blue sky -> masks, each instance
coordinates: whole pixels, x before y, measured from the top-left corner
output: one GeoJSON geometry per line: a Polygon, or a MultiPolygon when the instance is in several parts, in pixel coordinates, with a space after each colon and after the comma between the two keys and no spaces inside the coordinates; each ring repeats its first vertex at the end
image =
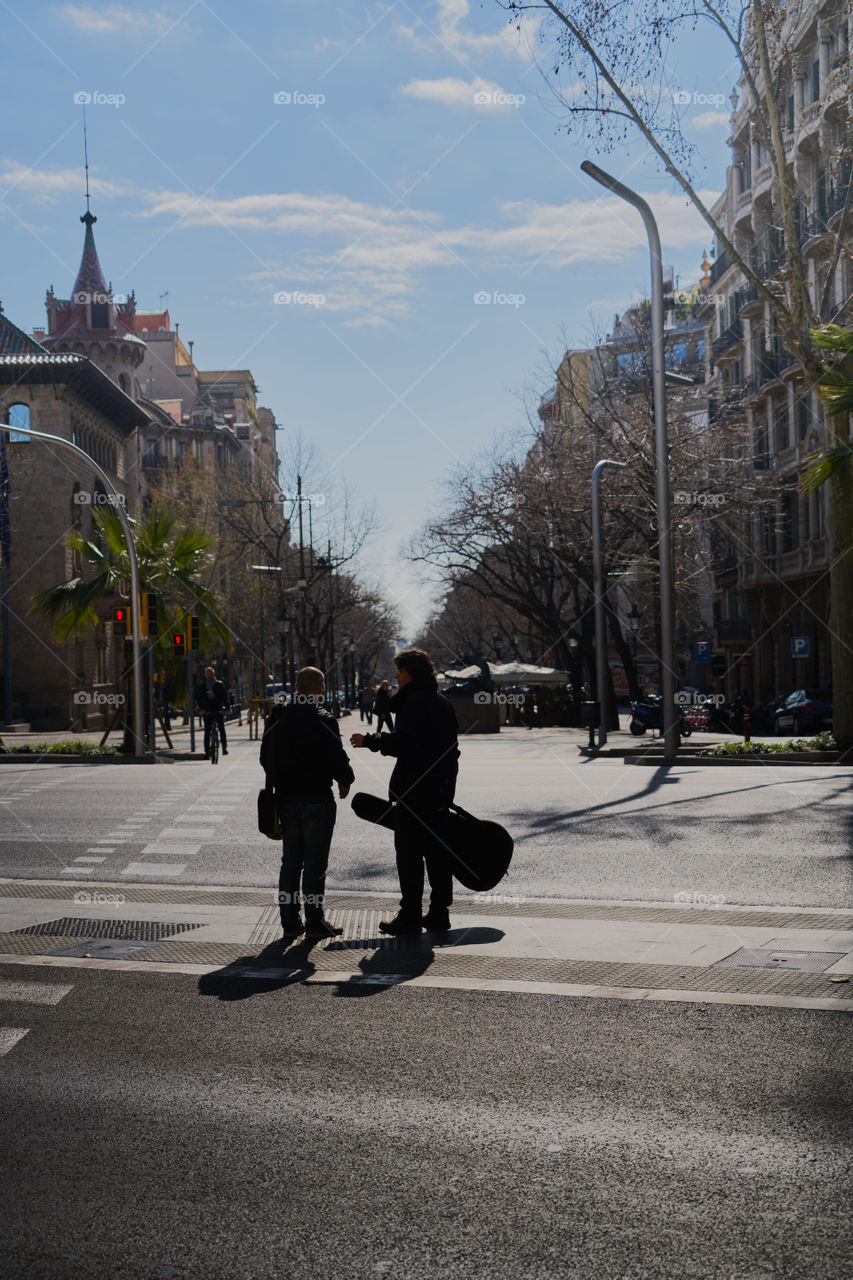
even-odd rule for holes
{"type": "MultiPolygon", "coordinates": [[[[329,472],[329,511],[344,478],[360,500],[376,502],[385,526],[362,562],[398,602],[410,632],[427,605],[429,590],[415,584],[399,549],[439,504],[446,472],[525,419],[522,401],[548,389],[548,359],[558,360],[564,341],[583,346],[647,285],[647,258],[639,220],[578,171],[587,154],[648,195],[659,217],[664,253],[684,282],[695,279],[710,234],[636,142],[626,151],[600,158],[558,131],[559,114],[543,76],[554,59],[532,16],[519,38],[493,0],[319,4],[314,0],[252,0],[247,4],[72,4],[13,1],[4,5],[5,96],[18,106],[0,156],[4,265],[0,296],[7,314],[26,329],[42,323],[47,285],[68,297],[81,255],[83,207],[81,92],[94,95],[87,112],[95,232],[103,270],[117,292],[135,291],[138,308],[157,308],[162,293],[200,368],[249,367],[281,426],[313,443],[329,472]]],[[[723,187],[728,96],[736,79],[727,50],[705,32],[686,36],[670,53],[663,90],[691,95],[681,119],[703,155],[697,185],[713,195],[723,187]]]]}

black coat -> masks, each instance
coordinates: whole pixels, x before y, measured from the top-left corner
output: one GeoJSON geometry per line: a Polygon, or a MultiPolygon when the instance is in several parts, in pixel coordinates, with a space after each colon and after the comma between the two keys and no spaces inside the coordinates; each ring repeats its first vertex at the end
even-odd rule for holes
{"type": "Polygon", "coordinates": [[[392,699],[390,693],[386,690],[380,690],[375,693],[373,704],[373,711],[376,715],[381,716],[387,715],[391,707],[392,699]]]}
{"type": "Polygon", "coordinates": [[[275,711],[261,741],[260,762],[278,798],[319,803],[333,798],[331,789],[333,780],[347,787],[354,781],[354,774],[342,744],[337,720],[323,707],[306,703],[286,705],[275,711]]]}
{"type": "Polygon", "coordinates": [[[225,687],[222,681],[215,679],[211,691],[212,696],[208,698],[208,685],[206,679],[196,688],[196,699],[199,712],[218,713],[224,710],[227,704],[227,696],[225,687]]]}
{"type": "Polygon", "coordinates": [[[443,808],[453,800],[458,770],[458,728],[455,713],[450,702],[439,694],[435,678],[427,677],[407,682],[390,701],[389,708],[396,718],[396,730],[390,734],[365,735],[365,744],[372,750],[397,759],[389,784],[389,795],[392,800],[405,802],[406,806],[419,812],[443,808]]]}

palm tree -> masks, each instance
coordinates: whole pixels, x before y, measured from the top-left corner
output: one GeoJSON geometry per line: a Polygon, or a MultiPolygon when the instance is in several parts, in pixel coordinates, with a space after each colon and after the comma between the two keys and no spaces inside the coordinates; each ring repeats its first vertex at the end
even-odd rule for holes
{"type": "MultiPolygon", "coordinates": [[[[221,608],[214,594],[201,584],[200,577],[207,565],[212,538],[202,529],[178,525],[176,516],[165,508],[153,506],[138,520],[131,519],[137,551],[141,591],[157,593],[159,633],[155,646],[156,665],[168,668],[180,693],[186,689],[186,661],[173,658],[169,636],[174,632],[184,632],[187,612],[199,616],[201,650],[216,643],[231,648],[231,634],[222,617],[221,608]]],[[[99,628],[103,623],[99,608],[106,597],[127,599],[130,570],[123,528],[114,510],[107,506],[94,509],[92,537],[74,529],[66,538],[66,545],[84,559],[86,571],[34,595],[30,611],[47,618],[56,639],[63,642],[76,635],[99,628]]]]}

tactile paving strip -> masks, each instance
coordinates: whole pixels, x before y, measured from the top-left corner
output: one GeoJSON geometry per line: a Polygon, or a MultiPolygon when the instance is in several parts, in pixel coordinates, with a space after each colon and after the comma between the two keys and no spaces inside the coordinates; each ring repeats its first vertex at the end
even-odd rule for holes
{"type": "MultiPolygon", "coordinates": [[[[453,910],[467,914],[498,915],[517,915],[534,918],[623,920],[704,925],[839,930],[853,930],[853,912],[820,912],[807,909],[784,911],[772,908],[740,908],[637,904],[590,902],[567,902],[538,898],[534,900],[512,892],[508,886],[499,886],[492,895],[457,895],[453,910]]],[[[268,907],[275,899],[275,889],[224,888],[206,889],[189,886],[102,884],[90,881],[69,884],[0,880],[0,897],[71,901],[76,892],[91,892],[96,889],[121,895],[125,902],[268,907]]],[[[383,914],[393,914],[397,907],[396,894],[383,898],[331,890],[328,895],[328,905],[340,909],[371,909],[383,914]]]]}
{"type": "MultiPolygon", "coordinates": [[[[326,910],[326,919],[330,925],[344,928],[343,934],[322,944],[325,950],[349,950],[358,949],[385,950],[396,949],[401,940],[381,934],[378,927],[380,919],[393,917],[394,913],[393,905],[382,911],[364,907],[354,908],[337,907],[326,910]]],[[[282,934],[278,905],[265,909],[250,937],[248,945],[266,946],[279,940],[282,934]]]]}

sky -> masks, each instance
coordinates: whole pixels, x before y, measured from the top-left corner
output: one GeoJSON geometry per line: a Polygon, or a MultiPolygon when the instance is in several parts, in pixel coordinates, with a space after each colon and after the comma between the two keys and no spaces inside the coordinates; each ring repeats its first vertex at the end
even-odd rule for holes
{"type": "MultiPolygon", "coordinates": [[[[283,428],[279,449],[300,438],[318,454],[329,517],[339,510],[345,482],[358,502],[377,505],[382,531],[361,555],[361,571],[383,587],[412,635],[428,609],[432,590],[404,558],[405,543],[442,506],[446,475],[525,422],[566,346],[585,346],[648,287],[648,255],[639,217],[579,171],[584,157],[595,160],[648,197],[658,217],[665,254],[683,284],[696,280],[711,233],[636,139],[606,157],[566,136],[548,78],[555,60],[552,35],[540,32],[536,11],[515,32],[496,0],[387,0],[325,4],[313,0],[110,4],[2,2],[6,128],[0,154],[0,215],[4,253],[0,295],[6,315],[26,330],[43,324],[46,288],[69,297],[81,255],[84,208],[82,98],[86,98],[92,204],[100,263],[115,292],[135,293],[139,310],[167,305],[200,369],[251,368],[264,403],[283,428]]],[[[700,151],[696,185],[712,199],[724,187],[729,96],[736,78],[729,53],[708,31],[689,34],[670,50],[660,91],[675,96],[685,133],[700,151]]]]}

